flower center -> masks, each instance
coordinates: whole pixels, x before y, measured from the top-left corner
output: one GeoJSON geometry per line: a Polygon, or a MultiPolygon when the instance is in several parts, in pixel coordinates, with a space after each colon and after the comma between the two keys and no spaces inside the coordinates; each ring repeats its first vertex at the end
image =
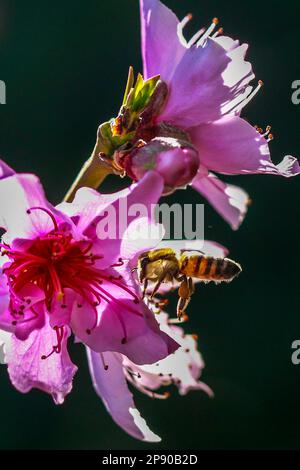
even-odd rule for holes
{"type": "MultiPolygon", "coordinates": [[[[99,269],[96,262],[104,256],[92,254],[93,242],[84,240],[75,240],[64,228],[60,228],[53,214],[47,209],[35,207],[26,212],[30,215],[33,210],[40,210],[46,212],[53,222],[54,229],[46,235],[36,238],[28,249],[16,250],[5,244],[0,244],[2,255],[6,255],[11,262],[6,265],[3,270],[7,277],[11,300],[10,305],[10,312],[14,318],[13,325],[37,318],[38,314],[32,306],[30,298],[24,299],[24,292],[31,286],[35,286],[42,290],[45,296],[46,309],[50,312],[58,300],[61,308],[67,308],[65,301],[65,289],[70,289],[78,295],[77,307],[81,308],[86,301],[94,309],[95,317],[94,324],[86,331],[89,335],[97,325],[98,321],[97,307],[101,301],[116,305],[115,310],[124,331],[122,342],[126,342],[126,330],[123,320],[119,316],[117,306],[123,302],[112,295],[107,288],[101,286],[104,282],[111,284],[128,293],[135,304],[139,303],[139,297],[126,286],[121,275],[119,276],[112,275],[112,269],[99,269]],[[33,318],[23,319],[25,309],[29,307],[33,314],[33,318]]],[[[54,352],[60,352],[60,345],[63,334],[62,327],[55,327],[57,335],[57,345],[53,347],[54,352]]],[[[123,265],[123,261],[120,257],[118,262],[109,266],[109,268],[117,268],[123,265]]],[[[139,314],[133,307],[125,306],[132,313],[139,314]]]]}
{"type": "Polygon", "coordinates": [[[24,251],[13,250],[7,247],[1,252],[10,258],[11,264],[5,270],[9,283],[10,290],[18,297],[18,293],[29,284],[33,284],[39,288],[44,292],[47,307],[50,311],[53,299],[63,301],[65,288],[70,288],[79,293],[87,300],[92,300],[90,293],[86,288],[86,283],[91,284],[97,280],[99,276],[98,272],[94,267],[95,261],[102,256],[96,256],[91,253],[92,243],[85,241],[77,241],[73,240],[71,235],[56,230],[44,236],[37,238],[32,244],[28,250],[24,251]]]}

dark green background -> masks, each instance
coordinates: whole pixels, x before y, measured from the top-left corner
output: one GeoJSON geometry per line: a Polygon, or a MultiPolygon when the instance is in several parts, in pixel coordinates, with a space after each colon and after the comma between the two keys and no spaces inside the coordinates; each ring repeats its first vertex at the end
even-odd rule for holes
{"type": "MultiPolygon", "coordinates": [[[[199,334],[201,348],[206,364],[203,380],[214,389],[216,397],[211,401],[203,393],[193,392],[185,397],[178,397],[175,391],[168,401],[153,401],[136,393],[136,402],[152,428],[164,438],[158,446],[140,443],[129,437],[115,425],[92,389],[82,346],[71,346],[72,358],[79,366],[72,393],[62,407],[55,406],[49,396],[36,390],[23,396],[11,387],[4,366],[0,373],[0,448],[5,449],[76,449],[143,449],[300,448],[300,368],[291,364],[291,342],[300,337],[299,254],[299,178],[287,180],[271,176],[231,177],[251,194],[253,204],[239,232],[234,232],[206,205],[206,238],[217,240],[230,248],[231,256],[242,263],[245,272],[232,285],[198,287],[190,308],[191,320],[186,329],[199,334]]],[[[41,178],[52,202],[58,202],[84,159],[92,149],[97,125],[112,116],[118,110],[129,64],[140,70],[138,0],[114,0],[10,1],[0,1],[0,78],[7,84],[7,104],[0,107],[0,155],[19,171],[36,172],[41,178]]],[[[300,78],[299,61],[299,13],[296,9],[297,2],[226,1],[168,0],[168,4],[181,16],[192,10],[195,14],[191,34],[200,24],[208,24],[213,16],[219,16],[227,34],[250,43],[250,57],[258,77],[267,85],[246,111],[249,121],[262,127],[272,123],[276,139],[271,145],[274,161],[278,162],[285,154],[297,155],[300,106],[291,104],[291,82],[300,78]]],[[[176,192],[171,201],[201,202],[194,191],[176,192]]],[[[105,183],[105,190],[111,191],[120,187],[120,180],[112,178],[105,183]]]]}

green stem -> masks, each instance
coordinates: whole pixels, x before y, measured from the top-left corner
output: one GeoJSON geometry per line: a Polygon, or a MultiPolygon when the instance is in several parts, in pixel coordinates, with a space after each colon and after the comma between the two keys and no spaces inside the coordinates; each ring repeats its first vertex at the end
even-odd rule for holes
{"type": "Polygon", "coordinates": [[[99,155],[100,151],[101,151],[98,140],[97,141],[91,156],[84,164],[76,178],[64,198],[64,202],[72,202],[74,198],[76,192],[79,188],[83,187],[87,187],[97,189],[105,179],[111,172],[111,169],[105,165],[100,162],[99,155]]]}

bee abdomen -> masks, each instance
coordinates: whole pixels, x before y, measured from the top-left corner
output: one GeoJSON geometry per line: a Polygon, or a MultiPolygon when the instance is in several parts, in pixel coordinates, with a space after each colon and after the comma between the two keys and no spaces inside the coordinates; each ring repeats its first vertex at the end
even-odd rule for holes
{"type": "Polygon", "coordinates": [[[241,268],[239,264],[227,258],[216,258],[209,256],[200,255],[198,256],[191,256],[190,258],[186,257],[182,260],[181,268],[181,272],[188,276],[193,277],[207,281],[231,281],[235,277],[241,272],[241,268]]]}
{"type": "Polygon", "coordinates": [[[242,270],[240,265],[231,259],[225,258],[224,259],[218,260],[219,266],[219,270],[217,267],[216,272],[216,276],[219,276],[219,280],[229,281],[236,277],[242,270]]]}

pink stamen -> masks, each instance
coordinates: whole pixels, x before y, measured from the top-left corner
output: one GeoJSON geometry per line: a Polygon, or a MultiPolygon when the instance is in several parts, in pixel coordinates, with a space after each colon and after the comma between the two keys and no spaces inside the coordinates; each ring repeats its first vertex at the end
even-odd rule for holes
{"type": "Polygon", "coordinates": [[[50,211],[51,210],[42,207],[36,206],[35,207],[31,207],[31,208],[27,210],[27,214],[31,215],[31,211],[36,210],[40,210],[44,212],[50,217],[52,221],[54,226],[54,230],[58,232],[58,225],[56,220],[54,216],[50,211]]]}

